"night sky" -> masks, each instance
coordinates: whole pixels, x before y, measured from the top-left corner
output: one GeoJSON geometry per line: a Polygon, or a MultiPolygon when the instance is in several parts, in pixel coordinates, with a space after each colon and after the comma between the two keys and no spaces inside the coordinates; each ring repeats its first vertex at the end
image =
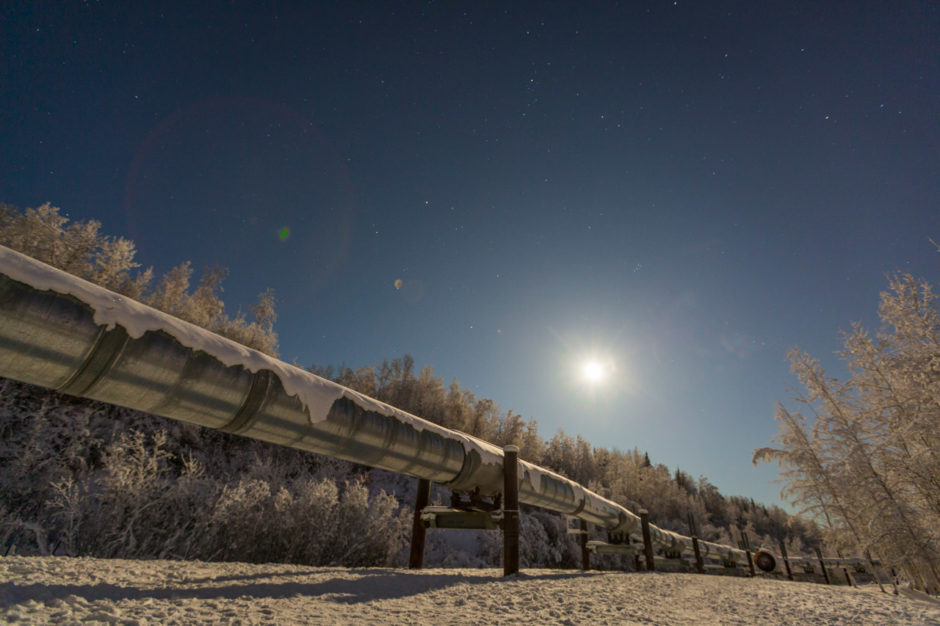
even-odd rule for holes
{"type": "Polygon", "coordinates": [[[707,477],[724,492],[777,503],[776,466],[752,467],[750,454],[774,435],[773,403],[786,400],[796,384],[784,355],[798,345],[839,375],[839,331],[857,319],[873,327],[886,273],[900,269],[940,284],[940,258],[928,237],[940,241],[940,8],[937,2],[670,2],[476,3],[4,2],[0,24],[0,201],[26,208],[50,201],[73,219],[99,219],[105,232],[135,240],[141,262],[161,273],[182,260],[230,268],[223,296],[231,312],[249,307],[267,286],[276,290],[282,359],[302,364],[363,366],[409,353],[421,365],[537,422],[545,439],[561,428],[600,446],[647,450],[653,461],[707,477]],[[604,379],[591,383],[580,371],[592,359],[604,379]]]}

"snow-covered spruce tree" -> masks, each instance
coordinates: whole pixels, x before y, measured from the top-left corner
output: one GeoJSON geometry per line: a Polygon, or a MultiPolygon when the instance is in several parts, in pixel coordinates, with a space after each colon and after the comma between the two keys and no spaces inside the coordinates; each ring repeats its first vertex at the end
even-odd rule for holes
{"type": "Polygon", "coordinates": [[[780,447],[755,450],[754,461],[776,461],[783,467],[784,494],[827,525],[832,542],[851,546],[862,553],[869,551],[904,571],[914,583],[935,593],[940,592],[940,382],[940,312],[929,284],[904,273],[890,277],[891,292],[882,293],[879,314],[883,327],[873,335],[856,323],[843,337],[845,347],[839,354],[849,367],[850,377],[846,382],[827,377],[817,360],[796,349],[790,353],[791,366],[806,391],[794,399],[813,418],[811,427],[801,413],[794,414],[778,406],[779,433],[775,438],[780,447]]]}

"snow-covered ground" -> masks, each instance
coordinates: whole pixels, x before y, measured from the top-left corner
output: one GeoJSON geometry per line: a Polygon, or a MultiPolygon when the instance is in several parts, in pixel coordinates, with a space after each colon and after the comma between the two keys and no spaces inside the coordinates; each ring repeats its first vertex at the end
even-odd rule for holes
{"type": "Polygon", "coordinates": [[[93,622],[124,624],[255,623],[403,623],[416,624],[529,623],[626,624],[634,623],[709,624],[940,624],[940,602],[932,598],[883,594],[874,586],[859,589],[769,580],[671,573],[582,572],[553,570],[526,570],[519,576],[504,580],[498,570],[440,569],[417,571],[380,568],[347,569],[264,564],[113,560],[58,557],[0,557],[0,622],[50,623],[93,622]]]}

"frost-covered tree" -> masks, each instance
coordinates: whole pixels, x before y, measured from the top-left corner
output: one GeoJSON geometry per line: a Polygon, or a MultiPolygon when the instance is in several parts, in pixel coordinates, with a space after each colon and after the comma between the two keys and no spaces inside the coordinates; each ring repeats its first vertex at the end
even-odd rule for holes
{"type": "Polygon", "coordinates": [[[133,242],[123,238],[111,238],[99,233],[100,223],[93,221],[69,223],[69,219],[60,214],[60,209],[47,203],[35,208],[28,208],[22,213],[7,205],[0,205],[0,244],[29,255],[39,260],[123,294],[137,298],[150,280],[150,271],[134,273],[139,266],[134,259],[136,252],[133,242]]]}
{"type": "Polygon", "coordinates": [[[104,557],[201,559],[340,565],[399,565],[408,521],[396,497],[380,489],[369,489],[364,476],[354,465],[128,410],[65,396],[12,381],[0,381],[0,546],[6,551],[16,544],[20,551],[47,554],[53,552],[104,557]]]}
{"type": "Polygon", "coordinates": [[[191,264],[188,260],[170,269],[160,280],[157,288],[144,300],[148,305],[175,316],[179,316],[183,313],[188,297],[192,272],[191,264]]]}
{"type": "Polygon", "coordinates": [[[227,271],[217,266],[205,269],[196,289],[191,293],[189,288],[193,273],[189,260],[179,264],[158,280],[156,287],[151,290],[153,272],[150,267],[140,272],[134,242],[121,237],[115,238],[100,233],[100,223],[94,220],[72,222],[56,207],[46,203],[41,206],[20,211],[8,205],[0,204],[0,244],[18,251],[82,278],[271,355],[277,356],[277,335],[274,329],[276,318],[274,294],[270,289],[261,293],[256,305],[250,307],[253,318],[250,322],[240,313],[233,318],[226,316],[224,303],[219,296],[227,271]]]}
{"type": "Polygon", "coordinates": [[[791,368],[806,391],[795,398],[802,411],[795,413],[778,406],[776,415],[780,430],[775,439],[778,445],[755,450],[754,461],[777,461],[783,469],[784,495],[825,524],[831,541],[864,553],[870,551],[903,570],[916,585],[936,592],[940,591],[940,395],[940,314],[930,285],[905,273],[890,277],[890,291],[881,294],[879,313],[883,327],[871,334],[858,323],[843,335],[844,349],[839,353],[851,375],[845,382],[827,376],[818,361],[800,350],[790,352],[791,368]]]}

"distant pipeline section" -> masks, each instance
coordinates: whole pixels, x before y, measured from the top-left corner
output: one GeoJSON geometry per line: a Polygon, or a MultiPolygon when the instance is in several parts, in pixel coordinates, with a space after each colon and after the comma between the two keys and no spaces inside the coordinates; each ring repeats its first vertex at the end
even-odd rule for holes
{"type": "MultiPolygon", "coordinates": [[[[503,451],[498,447],[464,433],[444,428],[66,273],[0,245],[0,376],[74,395],[97,400],[264,441],[339,458],[429,480],[456,490],[492,497],[503,490],[503,451]]],[[[554,472],[525,461],[519,461],[519,501],[581,519],[619,535],[637,535],[641,520],[633,512],[554,472]]],[[[692,539],[651,525],[652,542],[666,553],[691,553],[692,539]]],[[[744,551],[700,540],[700,547],[707,555],[742,562],[744,551]]],[[[768,558],[757,558],[757,565],[766,572],[779,568],[778,559],[767,553],[768,558]]]]}

